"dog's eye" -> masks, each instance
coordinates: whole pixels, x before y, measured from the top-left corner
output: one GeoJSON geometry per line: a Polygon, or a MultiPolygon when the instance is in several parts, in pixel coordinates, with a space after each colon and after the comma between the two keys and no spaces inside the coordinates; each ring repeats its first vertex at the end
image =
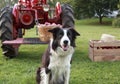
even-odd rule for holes
{"type": "Polygon", "coordinates": [[[70,36],[70,32],[69,33],[68,31],[67,36],[70,36]]]}
{"type": "Polygon", "coordinates": [[[59,35],[59,40],[63,35],[63,33],[61,32],[59,32],[58,37],[59,35]]]}
{"type": "Polygon", "coordinates": [[[58,34],[62,36],[64,34],[61,32],[58,34]]]}

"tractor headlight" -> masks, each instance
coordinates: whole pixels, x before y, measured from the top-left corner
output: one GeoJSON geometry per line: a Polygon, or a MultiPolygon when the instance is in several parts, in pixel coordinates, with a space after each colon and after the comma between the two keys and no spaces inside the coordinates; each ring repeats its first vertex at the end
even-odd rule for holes
{"type": "Polygon", "coordinates": [[[43,5],[43,9],[45,12],[49,11],[49,5],[43,5]]]}

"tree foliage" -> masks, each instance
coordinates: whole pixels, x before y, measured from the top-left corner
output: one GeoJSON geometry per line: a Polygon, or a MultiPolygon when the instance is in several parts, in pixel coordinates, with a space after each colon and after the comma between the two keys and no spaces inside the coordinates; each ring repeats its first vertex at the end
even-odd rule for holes
{"type": "Polygon", "coordinates": [[[90,0],[75,0],[74,4],[73,8],[74,6],[75,16],[78,20],[79,19],[93,16],[93,10],[92,12],[91,7],[90,3],[91,5],[90,0]]]}
{"type": "Polygon", "coordinates": [[[18,3],[18,0],[0,0],[0,9],[4,8],[4,7],[9,5],[13,6],[17,1],[18,3]]]}
{"type": "Polygon", "coordinates": [[[73,5],[74,1],[75,0],[57,0],[62,3],[67,3],[71,5],[73,5]]]}
{"type": "Polygon", "coordinates": [[[112,23],[112,26],[115,27],[120,28],[120,0],[119,1],[118,5],[119,11],[117,16],[118,17],[114,19],[112,23]]]}
{"type": "Polygon", "coordinates": [[[75,15],[77,19],[83,18],[90,17],[94,16],[94,14],[97,14],[99,18],[99,22],[102,23],[102,18],[109,13],[112,13],[110,12],[116,9],[117,9],[117,5],[119,1],[120,0],[75,0],[74,5],[75,15]]]}

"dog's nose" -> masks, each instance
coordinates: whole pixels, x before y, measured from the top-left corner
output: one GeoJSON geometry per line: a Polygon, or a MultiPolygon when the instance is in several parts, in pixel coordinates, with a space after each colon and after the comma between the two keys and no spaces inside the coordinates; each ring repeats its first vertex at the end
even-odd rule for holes
{"type": "Polygon", "coordinates": [[[64,44],[68,44],[68,41],[66,40],[64,40],[64,44]]]}

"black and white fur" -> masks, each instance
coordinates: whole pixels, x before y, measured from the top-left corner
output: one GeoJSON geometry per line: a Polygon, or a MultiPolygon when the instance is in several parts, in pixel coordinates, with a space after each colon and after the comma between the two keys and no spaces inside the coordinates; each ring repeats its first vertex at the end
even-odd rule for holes
{"type": "Polygon", "coordinates": [[[40,84],[69,84],[70,73],[71,61],[72,56],[74,52],[75,42],[76,36],[77,36],[81,35],[74,30],[75,29],[59,28],[55,28],[51,30],[48,31],[51,32],[53,34],[53,38],[51,38],[50,45],[49,44],[49,49],[47,50],[47,54],[44,54],[44,56],[42,60],[42,65],[43,65],[42,67],[38,69],[37,74],[37,83],[40,84]]]}

